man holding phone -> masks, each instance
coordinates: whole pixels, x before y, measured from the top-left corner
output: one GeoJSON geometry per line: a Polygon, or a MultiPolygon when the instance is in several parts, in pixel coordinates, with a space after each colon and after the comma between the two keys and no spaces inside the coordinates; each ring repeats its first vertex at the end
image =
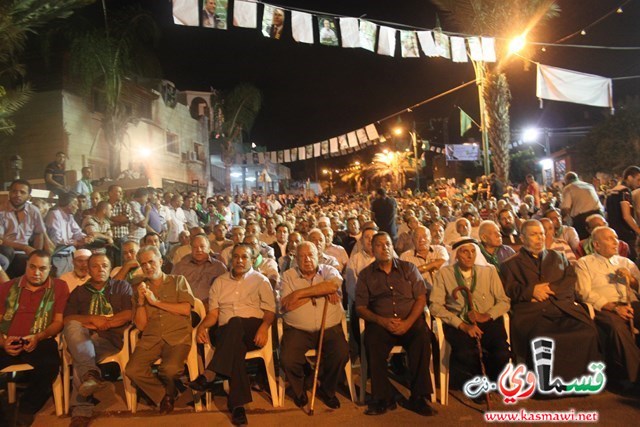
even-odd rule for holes
{"type": "Polygon", "coordinates": [[[51,386],[60,370],[60,360],[57,343],[54,338],[63,328],[63,313],[69,295],[68,288],[65,282],[50,277],[51,257],[46,251],[34,250],[28,255],[26,271],[24,275],[0,285],[0,369],[16,364],[29,364],[34,367],[34,372],[18,404],[17,425],[31,425],[35,415],[45,404],[51,393],[51,386]]]}

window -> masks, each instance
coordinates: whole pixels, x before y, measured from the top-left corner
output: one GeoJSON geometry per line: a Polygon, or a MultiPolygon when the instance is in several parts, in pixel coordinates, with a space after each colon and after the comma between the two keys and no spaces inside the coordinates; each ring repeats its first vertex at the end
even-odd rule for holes
{"type": "Polygon", "coordinates": [[[177,134],[170,132],[167,131],[166,136],[166,151],[170,153],[176,154],[180,154],[180,150],[179,137],[177,134]]]}
{"type": "Polygon", "coordinates": [[[205,155],[204,148],[203,144],[195,142],[194,143],[195,160],[203,162],[205,161],[205,155]]]}

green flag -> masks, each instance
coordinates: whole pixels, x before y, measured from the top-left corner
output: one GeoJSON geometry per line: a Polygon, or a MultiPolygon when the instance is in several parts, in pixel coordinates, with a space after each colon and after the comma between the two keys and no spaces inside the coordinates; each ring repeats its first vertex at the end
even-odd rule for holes
{"type": "Polygon", "coordinates": [[[460,136],[464,136],[465,133],[470,129],[471,129],[473,121],[471,117],[467,114],[460,108],[460,136]]]}

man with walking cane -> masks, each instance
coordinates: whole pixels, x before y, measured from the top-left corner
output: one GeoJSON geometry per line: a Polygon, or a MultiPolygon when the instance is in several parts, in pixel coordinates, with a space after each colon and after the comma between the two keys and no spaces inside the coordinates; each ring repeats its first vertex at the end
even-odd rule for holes
{"type": "Polygon", "coordinates": [[[342,329],[342,319],[344,315],[339,290],[342,283],[342,278],[337,270],[329,265],[318,265],[318,250],[312,242],[303,242],[296,249],[297,267],[290,269],[283,274],[282,283],[282,298],[281,303],[284,322],[281,355],[281,362],[293,393],[295,404],[299,407],[305,406],[308,400],[304,384],[304,366],[306,362],[305,353],[309,350],[319,347],[319,337],[323,336],[323,345],[325,350],[321,355],[318,349],[316,368],[322,363],[322,382],[317,395],[329,408],[336,409],[340,407],[340,403],[335,393],[339,378],[349,360],[348,345],[342,329]]]}
{"type": "Polygon", "coordinates": [[[366,323],[364,342],[370,370],[372,399],[365,411],[365,415],[380,415],[396,408],[394,389],[388,378],[387,359],[390,351],[396,345],[402,345],[407,353],[409,363],[411,396],[409,401],[400,401],[401,405],[412,411],[424,416],[436,415],[436,411],[430,406],[427,399],[431,392],[429,365],[431,355],[430,336],[424,317],[424,311],[426,304],[426,285],[415,264],[394,257],[391,237],[385,232],[380,232],[373,236],[372,245],[375,261],[360,272],[356,288],[356,309],[359,315],[366,323]]]}
{"type": "Polygon", "coordinates": [[[462,238],[452,245],[454,264],[442,268],[436,275],[431,297],[430,310],[433,315],[443,320],[445,337],[452,349],[452,357],[460,373],[457,383],[461,384],[477,375],[486,374],[491,381],[495,381],[509,360],[509,347],[502,317],[510,309],[510,300],[505,294],[500,278],[494,266],[490,265],[475,265],[476,255],[480,250],[475,240],[467,238],[462,238]]]}

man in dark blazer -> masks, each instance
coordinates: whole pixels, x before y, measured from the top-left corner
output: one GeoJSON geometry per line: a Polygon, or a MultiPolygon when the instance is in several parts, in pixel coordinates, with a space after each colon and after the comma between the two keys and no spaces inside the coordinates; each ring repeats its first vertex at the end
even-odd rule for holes
{"type": "Polygon", "coordinates": [[[276,241],[269,245],[274,251],[274,257],[277,262],[281,257],[287,253],[286,249],[290,232],[288,224],[281,223],[276,226],[276,241]]]}
{"type": "Polygon", "coordinates": [[[532,365],[531,341],[539,337],[547,337],[555,340],[553,376],[562,378],[567,382],[586,374],[589,363],[602,360],[598,349],[598,337],[594,322],[590,318],[585,309],[575,302],[577,276],[573,268],[562,253],[545,249],[545,233],[542,224],[536,220],[527,220],[522,224],[521,233],[523,245],[519,252],[509,258],[503,263],[501,271],[506,294],[511,299],[512,315],[512,346],[517,358],[532,365]]]}

